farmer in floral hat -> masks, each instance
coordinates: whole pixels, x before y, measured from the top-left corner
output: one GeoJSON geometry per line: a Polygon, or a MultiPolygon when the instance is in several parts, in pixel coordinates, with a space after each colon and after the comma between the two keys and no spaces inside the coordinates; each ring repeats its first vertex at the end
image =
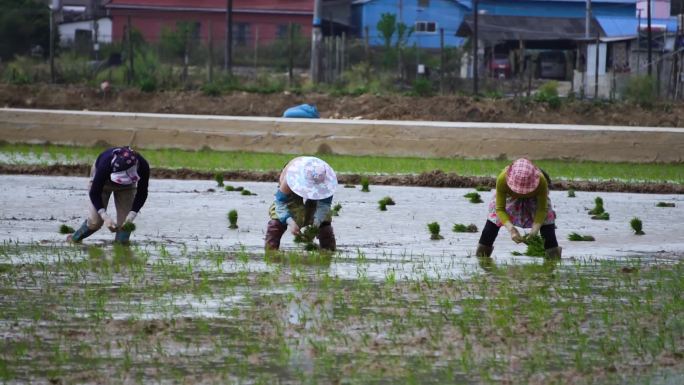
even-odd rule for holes
{"type": "Polygon", "coordinates": [[[555,233],[555,220],[556,216],[548,196],[549,192],[549,176],[527,159],[521,158],[505,168],[496,180],[496,193],[489,205],[489,212],[488,219],[483,229],[476,252],[477,257],[488,257],[492,254],[494,242],[502,225],[507,228],[514,242],[519,243],[526,241],[514,226],[531,229],[528,236],[533,236],[540,233],[544,240],[544,247],[548,258],[561,258],[561,249],[558,245],[555,233]]]}
{"type": "Polygon", "coordinates": [[[275,199],[269,210],[271,220],[268,222],[265,243],[266,250],[278,250],[282,236],[287,229],[294,235],[300,234],[301,227],[314,226],[318,228],[318,237],[321,248],[332,251],[336,250],[336,241],[331,222],[331,208],[333,197],[337,184],[336,174],[326,162],[318,158],[309,156],[303,156],[292,159],[283,169],[279,178],[279,186],[275,194],[275,199]]]}
{"type": "Polygon", "coordinates": [[[148,162],[138,153],[128,147],[114,147],[106,150],[99,155],[91,170],[89,186],[89,215],[78,230],[73,234],[68,236],[66,240],[78,243],[98,230],[103,224],[111,231],[116,233],[115,242],[127,244],[131,233],[121,229],[125,223],[132,223],[147,199],[150,170],[148,162]],[[109,199],[113,192],[117,212],[116,223],[106,212],[109,199]]]}

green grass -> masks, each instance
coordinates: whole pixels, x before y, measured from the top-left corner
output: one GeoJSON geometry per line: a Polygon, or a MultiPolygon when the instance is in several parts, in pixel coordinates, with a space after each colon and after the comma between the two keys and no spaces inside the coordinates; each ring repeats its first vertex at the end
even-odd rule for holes
{"type": "MultiPolygon", "coordinates": [[[[453,158],[381,157],[374,156],[319,155],[339,173],[371,174],[375,173],[392,174],[418,173],[436,170],[468,176],[495,176],[510,162],[506,160],[480,160],[453,158]]],[[[170,149],[150,150],[144,149],[140,151],[153,167],[174,168],[185,168],[213,172],[220,170],[279,171],[295,154],[279,154],[213,151],[209,150],[189,151],[170,149]]],[[[535,162],[556,178],[586,180],[613,180],[684,183],[684,168],[681,164],[588,162],[561,160],[540,160],[535,162]]],[[[15,144],[1,143],[0,153],[6,157],[4,163],[27,164],[23,157],[34,155],[39,163],[66,163],[91,164],[104,147],[80,147],[49,145],[15,144]]]]}

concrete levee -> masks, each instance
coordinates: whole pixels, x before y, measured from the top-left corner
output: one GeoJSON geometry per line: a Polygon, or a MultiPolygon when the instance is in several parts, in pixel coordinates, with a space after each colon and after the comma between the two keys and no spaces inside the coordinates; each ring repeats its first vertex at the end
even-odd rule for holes
{"type": "Polygon", "coordinates": [[[175,148],[191,150],[206,148],[218,150],[290,153],[308,153],[331,152],[336,154],[427,157],[514,158],[524,156],[534,159],[565,159],[619,162],[681,162],[684,158],[684,128],[672,128],[564,125],[496,123],[468,123],[450,122],[301,119],[104,112],[11,109],[0,109],[0,139],[12,143],[44,143],[91,146],[97,144],[130,145],[140,148],[175,148]]]}

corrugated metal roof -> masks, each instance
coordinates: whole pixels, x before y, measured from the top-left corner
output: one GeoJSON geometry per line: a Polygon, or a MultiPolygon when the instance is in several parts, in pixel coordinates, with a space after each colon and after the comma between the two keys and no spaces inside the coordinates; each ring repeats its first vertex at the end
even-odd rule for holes
{"type": "Polygon", "coordinates": [[[616,37],[637,36],[638,19],[634,18],[614,17],[600,16],[596,17],[596,18],[601,27],[604,31],[606,37],[616,37]]]}
{"type": "MultiPolygon", "coordinates": [[[[478,16],[478,33],[481,39],[494,41],[517,40],[539,41],[558,40],[584,40],[585,32],[585,18],[567,18],[520,16],[508,16],[483,14],[478,16]]],[[[469,37],[474,29],[472,15],[467,15],[455,35],[462,37],[469,37]]],[[[592,37],[596,36],[597,30],[601,37],[606,36],[598,22],[592,17],[591,24],[592,37]]]]}

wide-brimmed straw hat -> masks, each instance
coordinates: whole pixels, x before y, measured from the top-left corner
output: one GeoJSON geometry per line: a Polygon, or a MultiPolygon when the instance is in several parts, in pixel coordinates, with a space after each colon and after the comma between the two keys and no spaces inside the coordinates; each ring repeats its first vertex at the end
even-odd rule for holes
{"type": "Polygon", "coordinates": [[[332,168],[324,161],[315,157],[300,157],[291,161],[286,171],[286,181],[290,189],[298,195],[306,199],[317,200],[328,198],[334,194],[337,184],[337,180],[336,175],[332,168]]]}
{"type": "Polygon", "coordinates": [[[114,155],[111,161],[112,171],[110,175],[110,178],[112,182],[123,185],[130,185],[136,183],[140,178],[137,172],[138,156],[130,147],[124,147],[113,150],[114,155]]]}
{"type": "Polygon", "coordinates": [[[513,162],[508,168],[506,176],[506,182],[509,188],[514,192],[518,194],[528,194],[534,191],[539,185],[541,172],[531,161],[525,158],[521,158],[513,162]]]}

